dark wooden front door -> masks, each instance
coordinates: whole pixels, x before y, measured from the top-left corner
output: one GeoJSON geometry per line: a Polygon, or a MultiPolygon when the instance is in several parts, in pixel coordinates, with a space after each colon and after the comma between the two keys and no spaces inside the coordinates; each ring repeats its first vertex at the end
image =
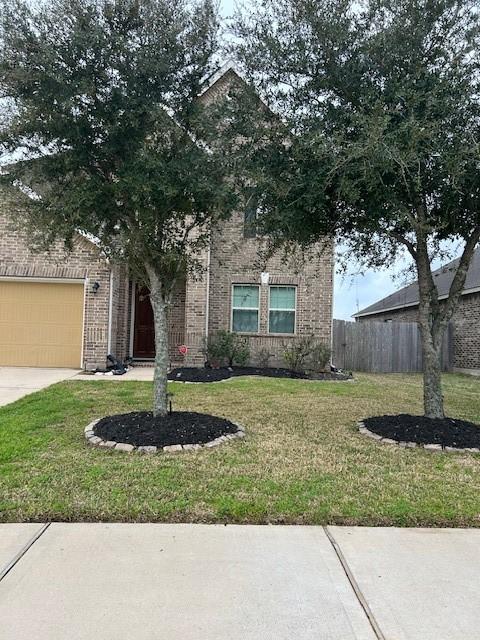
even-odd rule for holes
{"type": "Polygon", "coordinates": [[[155,357],[155,338],[153,312],[150,301],[149,294],[149,290],[145,287],[135,287],[135,306],[134,329],[133,354],[133,358],[147,359],[155,357]]]}

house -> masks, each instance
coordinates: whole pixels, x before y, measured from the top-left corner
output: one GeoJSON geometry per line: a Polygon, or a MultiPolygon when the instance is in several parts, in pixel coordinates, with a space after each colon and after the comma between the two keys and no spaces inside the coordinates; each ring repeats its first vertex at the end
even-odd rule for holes
{"type": "MultiPolygon", "coordinates": [[[[129,357],[142,362],[149,362],[155,357],[153,316],[147,290],[138,286],[121,266],[109,263],[93,239],[78,234],[72,251],[67,254],[60,244],[45,254],[31,253],[24,237],[11,229],[9,222],[13,214],[6,199],[0,195],[0,366],[77,367],[89,370],[105,366],[107,353],[123,360],[129,357]]],[[[331,341],[333,278],[333,245],[314,253],[299,269],[284,263],[280,256],[274,256],[260,266],[258,262],[258,249],[260,241],[251,230],[250,213],[239,211],[216,231],[200,258],[203,268],[201,277],[187,279],[178,285],[168,317],[170,358],[172,363],[182,362],[187,365],[201,365],[204,361],[202,346],[208,335],[223,328],[244,334],[249,341],[253,362],[262,350],[272,354],[271,364],[281,364],[284,345],[299,336],[312,334],[329,345],[331,341]],[[188,353],[184,356],[178,351],[181,345],[187,345],[188,353]]],[[[211,79],[201,99],[213,97],[239,76],[231,65],[227,65],[211,79]]]]}
{"type": "MultiPolygon", "coordinates": [[[[478,247],[473,257],[459,303],[452,319],[454,330],[454,366],[456,370],[469,372],[474,371],[480,371],[480,247],[478,247]]],[[[419,295],[417,282],[414,282],[355,314],[356,321],[379,321],[388,322],[393,321],[408,322],[417,321],[419,295]]],[[[434,272],[434,279],[437,287],[440,300],[445,300],[448,296],[448,292],[458,265],[458,259],[452,261],[434,272]]]]}

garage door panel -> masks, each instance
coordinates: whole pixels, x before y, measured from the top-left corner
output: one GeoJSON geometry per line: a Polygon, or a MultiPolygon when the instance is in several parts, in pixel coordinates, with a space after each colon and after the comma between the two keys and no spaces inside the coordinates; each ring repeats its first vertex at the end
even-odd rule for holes
{"type": "Polygon", "coordinates": [[[1,346],[2,352],[0,355],[0,361],[3,366],[48,367],[65,367],[78,368],[80,360],[78,350],[74,348],[54,347],[47,349],[36,346],[32,347],[27,347],[23,346],[5,349],[1,346]],[[71,363],[70,365],[65,363],[71,363]]]}
{"type": "Polygon", "coordinates": [[[83,315],[83,283],[48,283],[42,282],[0,281],[0,365],[21,366],[80,367],[82,337],[83,315]]]}
{"type": "Polygon", "coordinates": [[[28,346],[32,346],[71,347],[73,344],[78,345],[81,338],[81,327],[79,328],[58,324],[53,324],[49,326],[33,326],[25,323],[14,325],[10,323],[0,323],[0,344],[4,345],[28,346]]]}
{"type": "Polygon", "coordinates": [[[83,304],[83,298],[80,304],[70,304],[62,302],[60,307],[58,298],[56,300],[36,302],[31,300],[25,301],[13,299],[2,300],[0,307],[0,322],[11,322],[12,320],[19,323],[26,322],[30,324],[34,318],[38,324],[49,325],[62,323],[71,324],[72,317],[77,317],[82,314],[83,304]]]}

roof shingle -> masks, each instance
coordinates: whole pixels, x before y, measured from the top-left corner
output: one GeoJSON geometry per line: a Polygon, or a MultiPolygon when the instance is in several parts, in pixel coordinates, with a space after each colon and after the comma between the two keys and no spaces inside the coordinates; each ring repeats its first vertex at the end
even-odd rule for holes
{"type": "MultiPolygon", "coordinates": [[[[418,304],[419,299],[418,280],[358,312],[352,316],[359,317],[401,308],[418,304]]],[[[446,297],[448,293],[455,274],[459,259],[457,258],[439,269],[433,272],[434,279],[438,289],[439,297],[446,297]]],[[[470,265],[463,291],[464,294],[476,289],[480,289],[480,247],[478,247],[475,252],[470,265]]]]}

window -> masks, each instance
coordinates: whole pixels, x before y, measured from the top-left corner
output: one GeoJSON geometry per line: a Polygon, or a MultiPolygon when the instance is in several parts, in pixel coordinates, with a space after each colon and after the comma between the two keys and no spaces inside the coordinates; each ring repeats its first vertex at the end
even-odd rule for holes
{"type": "Polygon", "coordinates": [[[259,285],[234,285],[232,293],[232,331],[242,333],[257,333],[259,329],[259,285]]]}
{"type": "Polygon", "coordinates": [[[271,286],[269,292],[269,333],[276,334],[295,334],[296,298],[296,287],[290,286],[271,286]]]}

